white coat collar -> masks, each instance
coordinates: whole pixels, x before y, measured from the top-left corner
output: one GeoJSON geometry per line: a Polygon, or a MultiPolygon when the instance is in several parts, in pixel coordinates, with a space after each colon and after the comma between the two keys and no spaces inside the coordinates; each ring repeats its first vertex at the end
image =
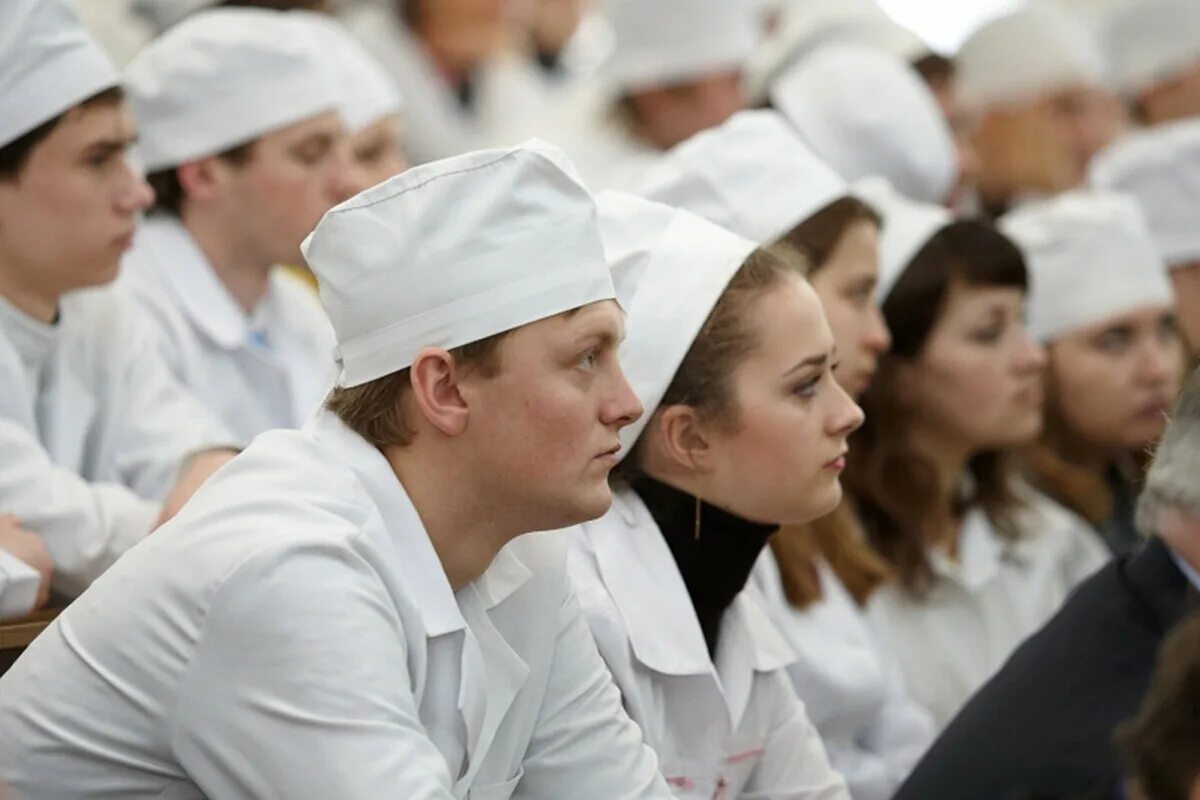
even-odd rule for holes
{"type": "Polygon", "coordinates": [[[54,352],[60,339],[63,326],[60,319],[59,324],[46,324],[29,316],[9,303],[4,297],[0,296],[0,333],[16,351],[28,374],[38,374],[54,352]]]}
{"type": "Polygon", "coordinates": [[[735,728],[739,725],[749,701],[755,672],[766,673],[784,669],[797,660],[795,652],[767,615],[764,597],[751,581],[734,601],[722,620],[721,636],[716,653],[716,664],[728,708],[735,728]]]}
{"type": "Polygon", "coordinates": [[[964,517],[958,541],[958,560],[951,559],[941,548],[936,548],[931,552],[930,561],[935,574],[958,584],[969,592],[978,592],[988,585],[999,573],[1004,563],[1020,559],[1019,550],[1016,544],[1007,542],[1000,537],[981,508],[971,508],[964,517]]]}

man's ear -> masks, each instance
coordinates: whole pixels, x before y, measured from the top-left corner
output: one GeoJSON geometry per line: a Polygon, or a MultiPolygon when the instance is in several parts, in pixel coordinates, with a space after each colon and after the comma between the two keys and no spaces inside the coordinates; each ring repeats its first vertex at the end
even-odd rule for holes
{"type": "Polygon", "coordinates": [[[230,166],[215,156],[208,156],[185,164],[176,168],[177,178],[186,199],[204,201],[217,195],[230,166]]]}
{"type": "Polygon", "coordinates": [[[458,381],[461,376],[461,370],[456,364],[453,356],[444,349],[427,347],[418,352],[410,368],[410,376],[414,401],[419,411],[429,424],[447,436],[457,436],[466,429],[469,417],[469,409],[459,389],[458,381]]]}
{"type": "Polygon", "coordinates": [[[681,468],[691,472],[704,472],[709,468],[710,452],[710,444],[707,432],[696,410],[689,405],[677,404],[660,409],[651,423],[658,428],[658,437],[662,454],[667,459],[677,468],[681,468]]]}

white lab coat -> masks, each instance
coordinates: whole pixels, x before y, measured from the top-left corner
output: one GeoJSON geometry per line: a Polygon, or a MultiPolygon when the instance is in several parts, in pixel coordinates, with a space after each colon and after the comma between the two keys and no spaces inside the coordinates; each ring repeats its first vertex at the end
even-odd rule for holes
{"type": "Polygon", "coordinates": [[[120,555],[149,532],[160,511],[161,500],[176,481],[182,464],[191,453],[236,441],[178,384],[158,354],[154,333],[135,303],[116,287],[73,292],[61,299],[58,324],[48,325],[32,319],[0,298],[0,481],[0,513],[17,515],[24,527],[42,536],[56,565],[54,588],[68,595],[78,594],[120,555]]]}
{"type": "Polygon", "coordinates": [[[714,665],[685,585],[667,545],[644,503],[630,490],[617,491],[612,509],[603,519],[571,529],[570,572],[602,656],[620,687],[626,710],[641,727],[646,741],[658,755],[662,770],[676,797],[682,800],[717,798],[755,798],[759,800],[822,800],[848,797],[843,779],[830,767],[822,743],[792,688],[785,669],[795,656],[765,615],[757,590],[751,585],[739,595],[724,616],[714,665]]]}
{"type": "Polygon", "coordinates": [[[938,726],[946,725],[972,694],[998,669],[1018,645],[1052,616],[1075,586],[1106,562],[1108,553],[1090,525],[1043,495],[1027,490],[1028,507],[1017,518],[1023,537],[1014,543],[1001,539],[981,510],[972,508],[963,519],[958,546],[958,560],[952,560],[940,549],[930,552],[935,578],[928,595],[917,599],[898,585],[888,585],[875,592],[868,606],[868,615],[883,647],[898,659],[911,696],[931,713],[938,726]]]}
{"type": "Polygon", "coordinates": [[[910,698],[895,660],[877,646],[864,615],[824,558],[817,562],[824,597],[803,610],[792,606],[785,595],[774,555],[768,548],[758,561],[752,578],[764,596],[771,619],[798,655],[788,669],[794,686],[824,742],[833,766],[843,774],[854,800],[888,800],[932,742],[934,733],[933,719],[910,698]]]}
{"type": "Polygon", "coordinates": [[[390,2],[349,9],[343,17],[347,27],[393,78],[404,100],[402,143],[411,163],[419,164],[490,146],[506,144],[515,131],[526,129],[518,120],[535,120],[541,118],[547,97],[544,81],[533,63],[519,55],[504,56],[476,70],[472,77],[474,84],[474,100],[471,109],[462,107],[454,88],[444,79],[423,47],[396,16],[390,2]]]}
{"type": "Polygon", "coordinates": [[[4,549],[0,549],[0,619],[7,619],[23,615],[31,611],[36,601],[41,578],[39,572],[4,549]]]}
{"type": "Polygon", "coordinates": [[[668,798],[654,755],[643,745],[592,642],[566,574],[566,541],[538,534],[509,543],[479,579],[453,593],[416,511],[383,455],[325,411],[303,429],[265,433],[205,485],[173,521],[135,548],[58,618],[0,682],[0,777],[21,797],[63,800],[107,794],[124,798],[234,798],[450,800],[668,798]]]}
{"type": "Polygon", "coordinates": [[[313,293],[278,267],[271,273],[268,293],[248,316],[218,278],[192,237],[178,219],[163,216],[149,219],[138,232],[134,246],[124,262],[121,281],[137,299],[157,327],[162,355],[180,381],[241,440],[247,441],[267,429],[300,427],[317,409],[332,385],[335,373],[332,352],[335,342],[330,322],[313,293]]]}

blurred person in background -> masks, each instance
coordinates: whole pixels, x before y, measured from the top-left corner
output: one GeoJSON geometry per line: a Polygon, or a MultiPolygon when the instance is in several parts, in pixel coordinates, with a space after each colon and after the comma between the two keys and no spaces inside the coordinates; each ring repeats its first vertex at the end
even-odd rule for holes
{"type": "Polygon", "coordinates": [[[1128,103],[1134,120],[1144,126],[1153,126],[1200,115],[1200,5],[1190,0],[1144,0],[1127,3],[1111,17],[1106,27],[1105,38],[1116,85],[1128,103]]]}

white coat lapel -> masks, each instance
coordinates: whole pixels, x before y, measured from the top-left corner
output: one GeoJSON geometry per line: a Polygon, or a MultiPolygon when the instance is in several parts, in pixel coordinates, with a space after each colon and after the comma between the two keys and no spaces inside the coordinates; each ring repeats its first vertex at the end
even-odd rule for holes
{"type": "Polygon", "coordinates": [[[92,427],[98,403],[91,389],[80,377],[77,370],[71,368],[61,360],[56,360],[49,368],[53,371],[48,376],[38,400],[37,416],[39,437],[54,463],[77,472],[88,473],[84,461],[86,448],[89,443],[88,432],[92,427]]]}

